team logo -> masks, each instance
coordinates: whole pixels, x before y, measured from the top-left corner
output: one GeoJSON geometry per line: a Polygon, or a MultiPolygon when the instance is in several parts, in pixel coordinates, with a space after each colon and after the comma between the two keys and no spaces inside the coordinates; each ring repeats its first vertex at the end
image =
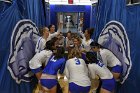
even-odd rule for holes
{"type": "Polygon", "coordinates": [[[106,48],[112,51],[121,62],[123,67],[123,70],[121,78],[121,83],[125,83],[124,82],[127,78],[129,74],[132,64],[131,62],[130,51],[130,47],[128,37],[124,28],[122,24],[116,21],[110,21],[110,22],[106,24],[104,28],[100,34],[98,39],[98,43],[102,45],[106,48]]]}
{"type": "Polygon", "coordinates": [[[13,78],[14,79],[15,79],[17,83],[20,83],[21,81],[30,82],[33,75],[30,70],[29,67],[29,63],[30,59],[34,56],[35,52],[35,45],[39,36],[39,33],[37,28],[33,22],[29,20],[20,20],[16,25],[14,29],[11,37],[10,52],[9,58],[8,61],[8,70],[10,71],[11,75],[13,78]]]}

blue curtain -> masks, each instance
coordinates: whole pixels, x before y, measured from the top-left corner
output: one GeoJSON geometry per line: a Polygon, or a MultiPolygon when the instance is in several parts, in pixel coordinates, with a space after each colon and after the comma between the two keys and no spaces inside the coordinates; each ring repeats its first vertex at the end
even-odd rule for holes
{"type": "Polygon", "coordinates": [[[90,27],[95,27],[96,21],[97,9],[97,3],[96,3],[92,5],[91,10],[91,14],[90,27]]]}
{"type": "Polygon", "coordinates": [[[45,12],[45,17],[46,19],[45,18],[46,24],[46,26],[49,26],[50,24],[50,4],[48,2],[44,4],[45,12]]]}
{"type": "Polygon", "coordinates": [[[8,69],[7,71],[8,64],[8,60],[10,52],[10,42],[12,33],[15,26],[18,21],[22,19],[29,19],[33,21],[37,26],[38,27],[45,26],[45,17],[43,10],[44,12],[42,5],[42,0],[12,0],[12,3],[8,3],[0,1],[0,93],[32,93],[34,86],[35,88],[36,80],[34,83],[34,79],[32,82],[22,82],[19,84],[17,84],[15,80],[12,78],[10,73],[8,69]]]}
{"type": "Polygon", "coordinates": [[[11,4],[11,3],[0,2],[0,13],[5,11],[11,4]]]}
{"type": "Polygon", "coordinates": [[[126,9],[126,30],[129,37],[131,52],[132,66],[130,74],[125,84],[124,82],[124,85],[120,86],[120,90],[119,88],[118,93],[139,93],[140,89],[139,87],[140,85],[139,80],[140,82],[140,56],[139,58],[140,53],[139,48],[140,50],[140,31],[139,33],[140,25],[140,18],[139,20],[140,12],[140,5],[130,5],[132,6],[127,6],[126,9]]]}
{"type": "Polygon", "coordinates": [[[126,6],[126,4],[125,0],[99,0],[97,9],[96,26],[96,30],[95,32],[96,36],[96,40],[98,39],[99,35],[104,27],[109,21],[114,20],[115,20],[121,23],[124,27],[126,31],[126,33],[128,37],[130,45],[130,54],[132,63],[132,67],[128,76],[128,77],[124,83],[117,86],[116,93],[139,93],[140,89],[139,87],[140,75],[140,67],[139,69],[140,63],[140,56],[139,58],[140,52],[139,50],[140,46],[140,31],[139,33],[140,25],[140,18],[139,20],[140,12],[140,5],[136,5],[126,6]]]}
{"type": "Polygon", "coordinates": [[[106,23],[112,20],[115,20],[121,22],[124,26],[126,22],[126,10],[125,6],[126,8],[125,0],[99,0],[98,2],[97,13],[96,20],[96,24],[95,28],[96,26],[96,30],[95,34],[96,32],[96,36],[97,38],[99,34],[102,30],[106,23]]]}
{"type": "Polygon", "coordinates": [[[47,24],[46,23],[45,11],[46,9],[42,6],[46,3],[42,1],[45,1],[43,0],[19,0],[15,1],[17,2],[19,8],[19,12],[22,14],[23,18],[30,19],[35,23],[37,23],[35,24],[39,27],[41,27],[47,24]]]}
{"type": "MultiPolygon", "coordinates": [[[[97,18],[96,20],[97,13],[98,5],[99,4],[95,3],[93,4],[92,5],[91,10],[90,23],[90,27],[95,29],[97,18]]],[[[96,35],[96,33],[93,33],[92,37],[95,41],[96,35]]]]}

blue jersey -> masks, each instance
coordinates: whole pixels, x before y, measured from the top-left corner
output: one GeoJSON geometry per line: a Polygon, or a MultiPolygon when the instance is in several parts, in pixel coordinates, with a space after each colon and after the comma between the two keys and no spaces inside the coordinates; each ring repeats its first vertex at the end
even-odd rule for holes
{"type": "Polygon", "coordinates": [[[54,56],[52,56],[49,60],[47,64],[42,73],[47,74],[53,75],[57,75],[58,70],[60,69],[60,74],[62,74],[64,70],[65,66],[66,59],[64,57],[59,59],[54,59],[54,56]]]}

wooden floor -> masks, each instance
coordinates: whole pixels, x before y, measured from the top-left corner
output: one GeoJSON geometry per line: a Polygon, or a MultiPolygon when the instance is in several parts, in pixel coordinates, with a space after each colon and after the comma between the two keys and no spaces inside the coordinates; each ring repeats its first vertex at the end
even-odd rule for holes
{"type": "MultiPolygon", "coordinates": [[[[68,82],[66,78],[62,76],[58,76],[59,83],[62,89],[63,93],[68,93],[68,82]]],[[[89,93],[96,93],[92,91],[96,90],[97,86],[98,86],[99,82],[98,80],[92,80],[92,84],[91,82],[92,86],[91,84],[91,89],[89,93]]],[[[37,87],[34,91],[33,93],[39,93],[39,87],[37,85],[37,87]]]]}

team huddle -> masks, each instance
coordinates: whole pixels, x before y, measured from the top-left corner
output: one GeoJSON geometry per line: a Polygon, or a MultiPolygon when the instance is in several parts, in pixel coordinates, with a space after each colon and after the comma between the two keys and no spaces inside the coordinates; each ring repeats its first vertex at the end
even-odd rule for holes
{"type": "Polygon", "coordinates": [[[116,81],[119,80],[122,70],[122,65],[120,61],[118,59],[110,50],[106,49],[91,38],[94,29],[90,28],[91,29],[86,29],[84,33],[81,31],[78,32],[80,36],[76,35],[72,35],[71,31],[67,32],[67,37],[64,37],[60,30],[61,28],[60,26],[58,30],[59,31],[55,32],[54,31],[54,25],[50,25],[48,29],[47,27],[40,29],[40,31],[41,37],[39,38],[37,42],[35,51],[36,53],[29,63],[29,66],[32,72],[34,73],[38,80],[38,84],[40,85],[40,91],[43,93],[56,93],[58,81],[57,80],[57,74],[59,73],[64,75],[67,77],[69,84],[69,93],[89,93],[91,85],[91,79],[96,79],[96,78],[100,79],[101,84],[100,93],[112,93],[114,90],[116,81]]]}

